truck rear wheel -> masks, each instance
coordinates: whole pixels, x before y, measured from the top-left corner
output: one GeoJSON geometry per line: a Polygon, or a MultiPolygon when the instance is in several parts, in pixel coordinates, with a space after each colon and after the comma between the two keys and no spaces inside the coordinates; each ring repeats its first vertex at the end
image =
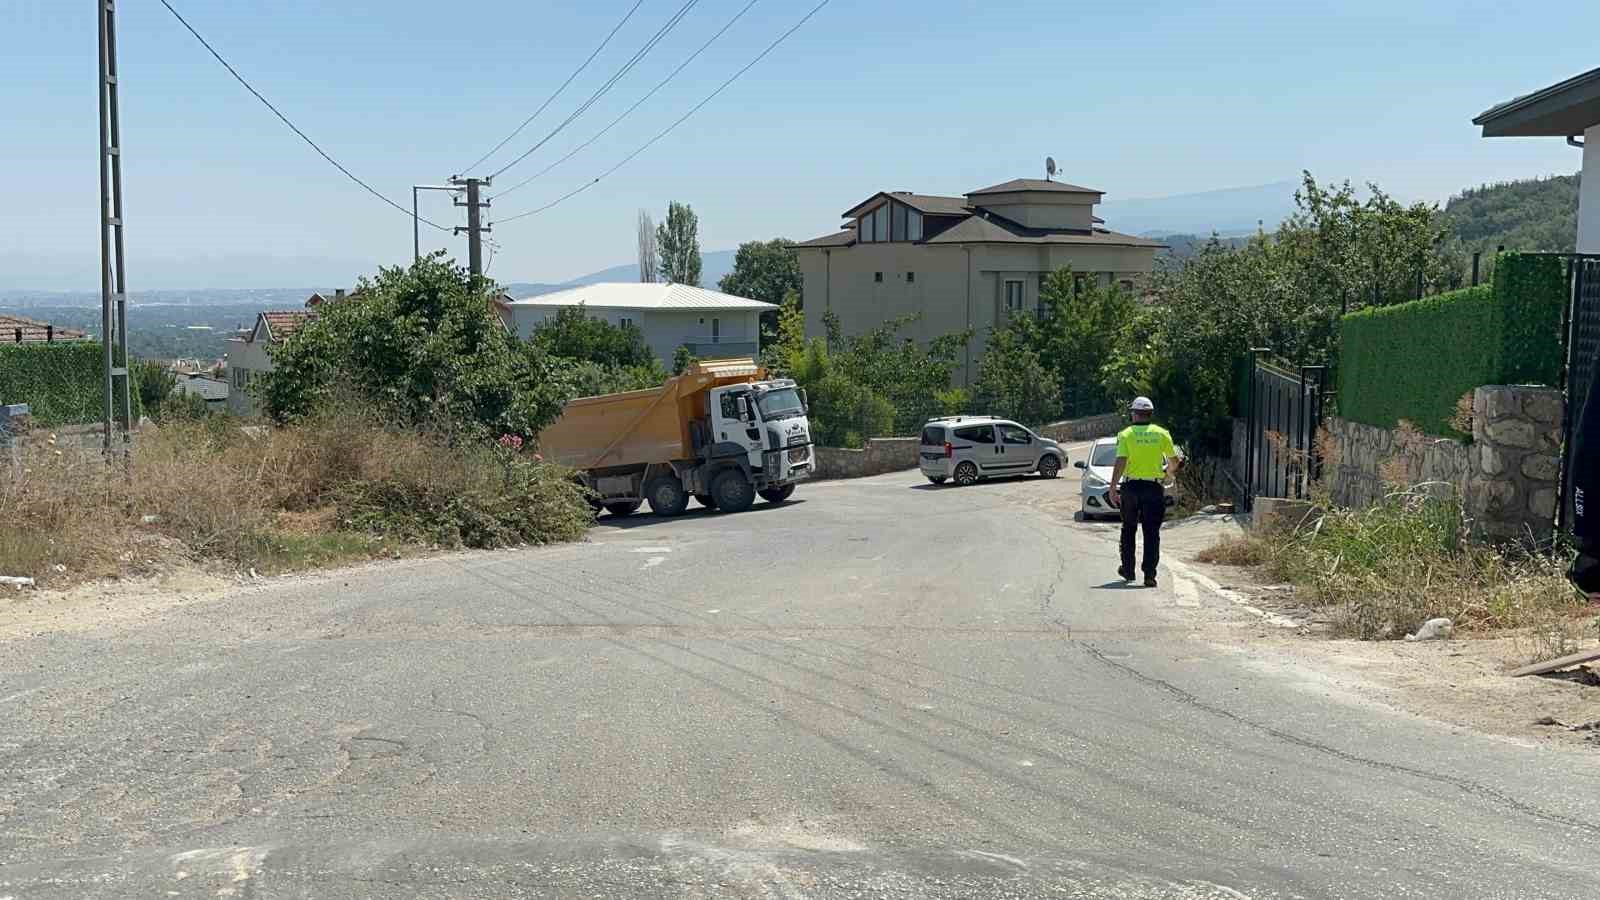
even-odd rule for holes
{"type": "Polygon", "coordinates": [[[672,475],[661,475],[651,480],[646,488],[645,495],[653,512],[657,515],[670,517],[682,514],[686,508],[689,497],[678,478],[672,475]]]}
{"type": "Polygon", "coordinates": [[[763,489],[759,493],[762,498],[770,503],[776,504],[781,503],[789,498],[794,493],[795,487],[793,484],[779,487],[763,489]]]}
{"type": "Polygon", "coordinates": [[[639,509],[641,505],[641,501],[623,502],[609,503],[605,504],[605,510],[613,516],[620,517],[625,517],[631,515],[639,509]]]}
{"type": "Polygon", "coordinates": [[[726,512],[741,512],[747,510],[754,504],[755,492],[751,483],[740,470],[730,468],[723,471],[714,478],[712,484],[712,496],[716,502],[718,508],[726,512]]]}

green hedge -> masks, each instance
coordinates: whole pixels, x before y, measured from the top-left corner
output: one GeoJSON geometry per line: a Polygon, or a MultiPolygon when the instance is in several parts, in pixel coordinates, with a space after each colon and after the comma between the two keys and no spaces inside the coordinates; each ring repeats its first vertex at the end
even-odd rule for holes
{"type": "Polygon", "coordinates": [[[1342,317],[1339,324],[1338,405],[1340,417],[1388,429],[1403,418],[1429,434],[1462,436],[1450,426],[1460,396],[1485,384],[1555,384],[1560,370],[1560,322],[1567,291],[1560,258],[1507,253],[1497,259],[1493,283],[1392,306],[1367,308],[1342,317]]]}
{"type": "MultiPolygon", "coordinates": [[[[102,421],[104,397],[102,374],[102,348],[98,342],[77,342],[0,344],[0,404],[29,403],[34,422],[45,427],[102,421]]],[[[133,415],[136,421],[142,412],[136,384],[132,392],[133,415]]]]}
{"type": "Polygon", "coordinates": [[[1500,256],[1496,263],[1492,284],[1504,320],[1501,344],[1501,366],[1496,382],[1509,384],[1557,384],[1562,364],[1560,328],[1563,307],[1569,298],[1563,260],[1557,257],[1508,253],[1500,256]]]}

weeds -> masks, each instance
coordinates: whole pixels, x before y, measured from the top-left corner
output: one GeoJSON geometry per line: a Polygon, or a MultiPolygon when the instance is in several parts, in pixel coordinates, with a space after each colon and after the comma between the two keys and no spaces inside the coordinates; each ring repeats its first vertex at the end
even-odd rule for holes
{"type": "Polygon", "coordinates": [[[266,572],[285,571],[404,552],[407,545],[490,547],[575,539],[593,518],[579,490],[560,472],[510,448],[457,446],[425,433],[392,430],[360,419],[326,417],[279,429],[241,429],[233,420],[213,418],[169,422],[140,431],[128,469],[105,465],[97,454],[37,445],[21,451],[18,464],[0,486],[0,573],[60,581],[62,565],[71,580],[121,574],[182,559],[217,560],[266,572]]]}
{"type": "MultiPolygon", "coordinates": [[[[1448,617],[1463,629],[1558,628],[1567,634],[1584,613],[1584,603],[1565,579],[1562,561],[1550,555],[1482,545],[1468,541],[1469,524],[1457,499],[1430,495],[1430,484],[1392,492],[1379,504],[1364,510],[1333,509],[1290,533],[1227,539],[1201,552],[1201,561],[1263,568],[1272,579],[1296,584],[1313,605],[1331,610],[1335,634],[1369,640],[1398,638],[1432,617],[1448,617]]],[[[1541,639],[1553,647],[1560,641],[1541,639]]]]}

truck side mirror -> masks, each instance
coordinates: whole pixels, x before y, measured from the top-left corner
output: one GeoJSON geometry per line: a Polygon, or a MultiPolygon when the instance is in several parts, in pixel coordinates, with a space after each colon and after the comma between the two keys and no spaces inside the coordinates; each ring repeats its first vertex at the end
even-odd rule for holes
{"type": "Polygon", "coordinates": [[[750,399],[747,395],[740,395],[737,400],[740,418],[744,421],[748,422],[755,421],[750,399]]]}
{"type": "Polygon", "coordinates": [[[807,393],[804,388],[799,388],[797,391],[798,396],[802,405],[803,412],[809,412],[809,403],[807,393]]]}

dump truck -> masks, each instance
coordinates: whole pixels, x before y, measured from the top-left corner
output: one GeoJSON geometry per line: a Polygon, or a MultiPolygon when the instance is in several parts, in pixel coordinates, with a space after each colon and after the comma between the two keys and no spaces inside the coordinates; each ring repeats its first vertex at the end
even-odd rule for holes
{"type": "Polygon", "coordinates": [[[582,398],[568,402],[559,418],[537,436],[543,458],[571,467],[593,495],[593,503],[616,516],[631,515],[646,501],[656,515],[675,516],[683,513],[691,497],[710,508],[734,513],[751,507],[756,497],[780,504],[792,494],[797,482],[811,476],[815,466],[805,393],[791,379],[771,379],[753,359],[699,360],[657,388],[582,398]]]}

